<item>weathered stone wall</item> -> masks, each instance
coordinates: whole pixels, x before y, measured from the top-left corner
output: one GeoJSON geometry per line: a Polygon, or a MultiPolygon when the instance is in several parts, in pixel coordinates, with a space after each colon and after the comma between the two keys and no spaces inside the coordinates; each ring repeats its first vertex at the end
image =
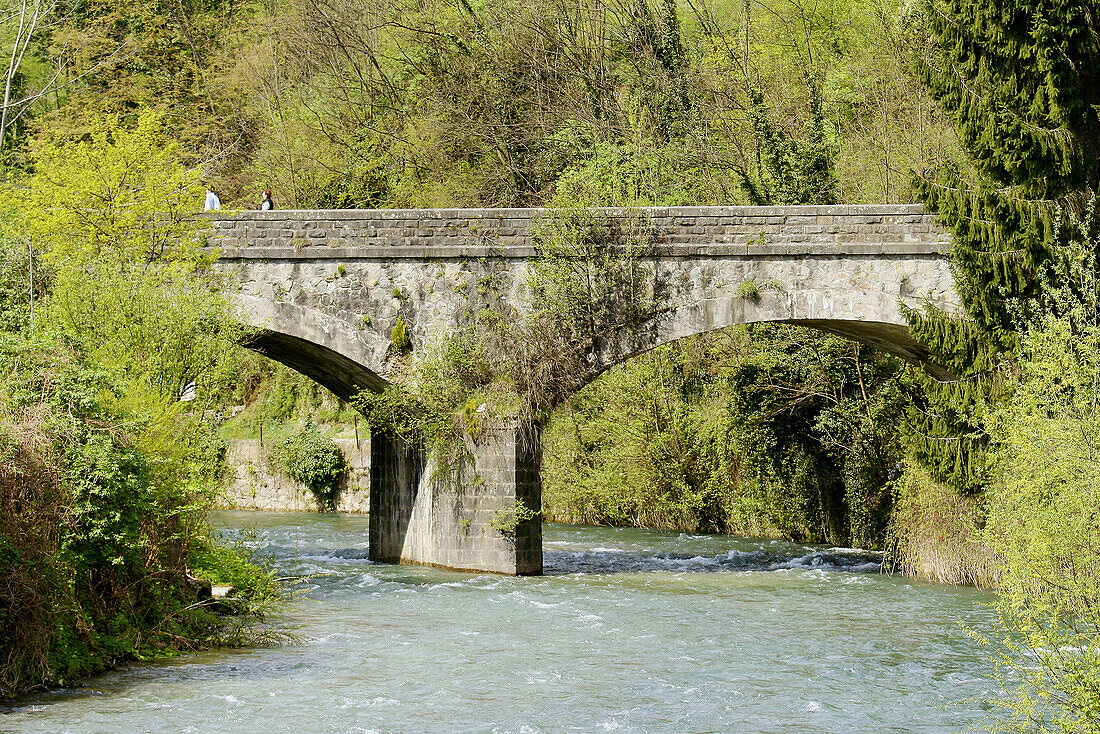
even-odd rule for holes
{"type": "MultiPolygon", "coordinates": [[[[299,252],[323,249],[384,247],[392,258],[419,257],[484,257],[502,249],[514,250],[513,257],[534,256],[531,228],[547,215],[547,209],[529,209],[353,210],[295,210],[252,212],[214,220],[214,245],[221,247],[292,248],[299,252]]],[[[851,254],[853,246],[864,248],[867,253],[889,254],[890,249],[919,244],[940,248],[949,243],[933,218],[918,205],[843,205],[839,206],[717,207],[656,207],[633,210],[597,210],[606,218],[634,222],[640,215],[648,223],[652,241],[674,254],[677,248],[699,246],[727,248],[723,254],[747,254],[751,251],[781,254],[787,246],[817,245],[823,254],[851,254]]]]}
{"type": "MultiPolygon", "coordinates": [[[[227,459],[235,474],[222,507],[229,509],[249,509],[275,511],[319,511],[318,506],[311,492],[306,486],[280,475],[267,465],[266,459],[268,446],[262,446],[258,440],[235,440],[230,442],[227,459]]],[[[345,482],[337,498],[336,507],[337,512],[365,513],[369,511],[371,443],[369,438],[363,438],[357,443],[355,439],[335,439],[349,466],[345,482]]]]}
{"type": "Polygon", "coordinates": [[[469,445],[474,461],[472,466],[463,466],[456,477],[442,476],[437,467],[426,461],[422,451],[399,440],[377,435],[372,445],[370,556],[375,561],[415,563],[456,569],[527,575],[542,573],[541,521],[537,517],[526,520],[512,531],[502,530],[500,525],[514,518],[517,500],[536,512],[541,508],[540,462],[537,433],[525,435],[514,424],[486,430],[475,445],[469,445]]]}

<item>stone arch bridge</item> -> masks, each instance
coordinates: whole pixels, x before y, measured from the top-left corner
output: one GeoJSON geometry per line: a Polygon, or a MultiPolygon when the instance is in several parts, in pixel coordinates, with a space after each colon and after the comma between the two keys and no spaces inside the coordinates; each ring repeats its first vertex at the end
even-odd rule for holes
{"type": "MultiPolygon", "coordinates": [[[[305,374],[347,400],[362,390],[380,390],[389,382],[391,332],[400,317],[406,324],[414,351],[473,319],[487,305],[528,308],[528,275],[539,254],[534,235],[549,213],[538,209],[454,209],[450,210],[368,210],[247,212],[214,220],[210,244],[221,251],[218,267],[240,284],[237,299],[242,319],[260,330],[252,348],[305,374]]],[[[660,295],[653,315],[633,328],[607,333],[594,356],[593,374],[669,341],[737,324],[772,322],[798,324],[837,334],[891,352],[946,380],[950,375],[930,362],[909,334],[901,308],[929,303],[948,310],[958,306],[948,259],[950,239],[918,205],[861,206],[683,207],[595,211],[603,226],[640,233],[640,258],[660,295]]],[[[473,446],[475,483],[461,492],[443,492],[431,481],[432,467],[417,450],[385,436],[372,437],[370,552],[374,560],[421,563],[470,570],[528,574],[541,572],[541,526],[537,517],[520,523],[514,532],[501,530],[519,500],[532,509],[541,506],[538,447],[514,426],[502,427],[473,446]]]]}

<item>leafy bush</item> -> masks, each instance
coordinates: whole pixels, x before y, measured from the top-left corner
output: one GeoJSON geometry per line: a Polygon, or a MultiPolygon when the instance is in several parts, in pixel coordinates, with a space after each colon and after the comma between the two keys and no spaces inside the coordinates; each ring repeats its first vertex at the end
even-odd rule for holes
{"type": "Polygon", "coordinates": [[[237,570],[232,583],[244,592],[245,607],[259,589],[274,590],[272,578],[235,549],[219,547],[211,538],[203,521],[212,472],[174,467],[177,462],[199,462],[202,455],[183,448],[174,456],[140,446],[148,440],[105,426],[136,425],[135,416],[114,414],[103,406],[119,403],[117,381],[64,350],[24,346],[16,350],[0,349],[0,366],[8,378],[0,389],[0,625],[6,632],[0,636],[0,699],[41,685],[62,684],[129,659],[166,654],[219,640],[221,622],[207,610],[194,606],[195,596],[184,580],[187,567],[205,573],[199,548],[237,570]]]}
{"type": "MultiPolygon", "coordinates": [[[[199,199],[187,189],[195,176],[180,164],[153,116],[143,115],[132,129],[116,121],[96,122],[88,138],[36,147],[33,177],[5,193],[17,215],[0,217],[0,241],[35,241],[52,270],[37,303],[34,334],[21,330],[29,318],[29,297],[21,299],[22,288],[0,287],[0,313],[14,333],[0,332],[0,558],[0,661],[0,698],[39,686],[63,683],[131,659],[172,653],[222,640],[223,623],[197,600],[187,581],[188,560],[199,541],[210,542],[205,516],[225,477],[224,444],[216,434],[207,390],[191,403],[179,402],[180,388],[218,371],[243,334],[195,237],[201,222],[192,216],[199,199]]],[[[269,579],[264,571],[240,557],[240,576],[269,579]]]]}
{"type": "Polygon", "coordinates": [[[1087,352],[1065,322],[1058,322],[1048,332],[1025,342],[1031,354],[1017,379],[1015,400],[995,412],[991,430],[995,440],[996,477],[988,491],[990,507],[986,538],[1001,563],[999,615],[1009,634],[1005,636],[1001,662],[1008,667],[1009,696],[999,702],[1007,712],[1005,731],[1100,732],[1100,552],[1100,418],[1095,409],[1098,399],[1096,376],[1100,360],[1095,330],[1090,336],[1087,352]]]}
{"type": "Polygon", "coordinates": [[[522,499],[517,499],[512,508],[507,508],[496,511],[490,519],[490,527],[505,535],[515,533],[520,524],[534,518],[539,514],[534,510],[529,508],[522,499]]]}
{"type": "Polygon", "coordinates": [[[277,468],[290,478],[308,487],[316,499],[320,508],[325,511],[335,511],[335,500],[347,466],[343,454],[333,440],[322,435],[315,426],[310,425],[292,434],[280,442],[272,451],[269,457],[277,468]]]}

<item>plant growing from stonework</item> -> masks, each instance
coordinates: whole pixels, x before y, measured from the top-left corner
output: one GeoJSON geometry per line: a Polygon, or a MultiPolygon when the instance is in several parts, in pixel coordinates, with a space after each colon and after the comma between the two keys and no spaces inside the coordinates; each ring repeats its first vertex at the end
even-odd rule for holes
{"type": "Polygon", "coordinates": [[[352,401],[373,431],[399,438],[408,444],[425,448],[432,455],[434,467],[433,479],[436,485],[447,490],[455,490],[472,460],[469,444],[477,440],[485,423],[499,418],[509,401],[511,392],[505,379],[496,371],[486,346],[486,334],[471,330],[461,330],[427,341],[417,352],[416,359],[396,381],[380,393],[362,392],[352,401]]]}
{"type": "Polygon", "coordinates": [[[663,298],[662,284],[657,277],[649,222],[644,213],[627,209],[607,213],[578,207],[566,206],[551,210],[533,231],[538,257],[532,268],[529,282],[533,311],[522,324],[524,340],[515,360],[516,382],[534,416],[543,416],[594,377],[601,358],[612,359],[619,350],[617,331],[637,325],[655,314],[663,298]]]}
{"type": "Polygon", "coordinates": [[[536,517],[538,512],[528,507],[522,499],[517,499],[511,507],[503,508],[494,512],[490,520],[490,527],[505,535],[515,533],[520,524],[536,517]]]}
{"type": "Polygon", "coordinates": [[[397,320],[391,331],[391,342],[393,349],[399,352],[407,352],[411,347],[411,342],[406,324],[403,316],[398,316],[397,320]]]}
{"type": "Polygon", "coordinates": [[[490,424],[509,417],[521,423],[544,420],[558,403],[594,377],[594,357],[607,338],[620,328],[635,324],[652,314],[657,300],[652,263],[643,261],[648,252],[648,230],[645,219],[626,212],[614,217],[581,209],[554,210],[540,226],[537,238],[540,255],[531,272],[532,310],[523,315],[500,299],[469,315],[469,322],[422,345],[408,370],[382,393],[361,393],[354,402],[372,428],[427,447],[433,458],[437,480],[453,487],[472,462],[471,447],[490,424]]]}
{"type": "Polygon", "coordinates": [[[740,298],[755,303],[760,301],[761,297],[760,290],[755,281],[751,279],[747,279],[740,284],[736,291],[736,295],[740,298]]]}

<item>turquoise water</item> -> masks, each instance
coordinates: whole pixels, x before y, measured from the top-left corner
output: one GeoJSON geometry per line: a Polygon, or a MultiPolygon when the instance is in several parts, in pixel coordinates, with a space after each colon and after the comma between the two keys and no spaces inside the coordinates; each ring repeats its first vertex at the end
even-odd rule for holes
{"type": "Polygon", "coordinates": [[[363,516],[224,512],[215,521],[228,528],[254,527],[259,549],[272,556],[282,576],[307,576],[306,593],[275,621],[298,637],[296,645],[209,652],[106,674],[77,689],[54,692],[0,714],[0,732],[518,732],[740,732],[963,732],[982,719],[981,697],[992,692],[987,655],[964,633],[963,626],[989,630],[991,594],[881,575],[874,555],[780,542],[642,530],[546,525],[545,536],[546,577],[514,578],[372,564],[367,558],[367,520],[363,516]]]}

